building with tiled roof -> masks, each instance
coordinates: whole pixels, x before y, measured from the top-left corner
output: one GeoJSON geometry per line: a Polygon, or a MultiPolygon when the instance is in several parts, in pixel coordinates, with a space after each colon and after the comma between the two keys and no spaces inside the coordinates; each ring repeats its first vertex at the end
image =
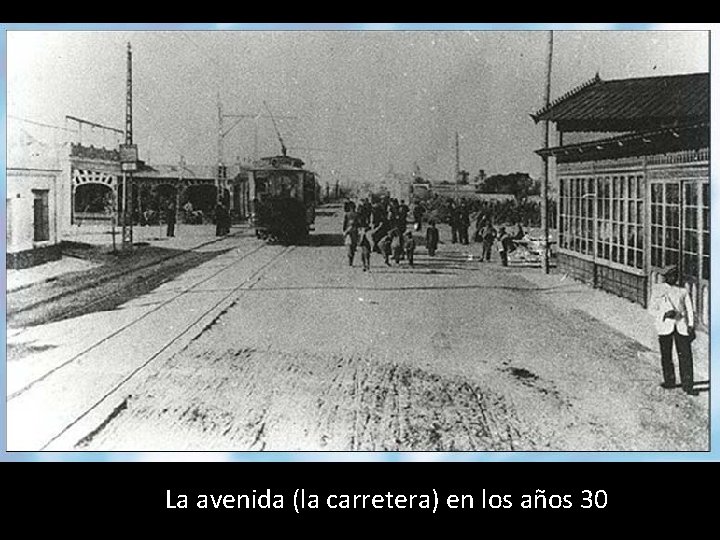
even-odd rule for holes
{"type": "Polygon", "coordinates": [[[602,81],[598,75],[560,98],[532,116],[537,121],[550,120],[556,123],[558,129],[564,132],[585,131],[589,125],[592,129],[611,132],[656,129],[703,122],[709,120],[709,73],[653,77],[602,81]]]}
{"type": "Polygon", "coordinates": [[[677,265],[694,302],[700,327],[707,327],[709,315],[709,182],[710,82],[708,73],[689,74],[603,81],[598,75],[531,115],[535,122],[548,121],[555,127],[555,143],[536,152],[545,159],[555,161],[554,183],[559,195],[558,230],[558,267],[574,277],[645,305],[659,273],[668,266],[677,265]]]}

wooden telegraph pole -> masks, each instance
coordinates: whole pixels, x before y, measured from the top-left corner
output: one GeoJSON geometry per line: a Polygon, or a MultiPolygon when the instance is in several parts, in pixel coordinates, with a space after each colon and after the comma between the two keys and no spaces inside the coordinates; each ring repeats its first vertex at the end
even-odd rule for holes
{"type": "MultiPolygon", "coordinates": [[[[544,273],[549,274],[550,268],[549,263],[550,257],[549,234],[548,205],[548,188],[549,166],[548,156],[543,155],[543,167],[541,189],[541,223],[543,242],[544,246],[542,250],[542,265],[544,273]]],[[[551,74],[553,46],[553,31],[549,32],[548,54],[546,80],[544,105],[549,108],[550,100],[551,74]]],[[[549,144],[549,120],[544,120],[544,143],[543,148],[548,148],[549,144]]]]}
{"type": "Polygon", "coordinates": [[[460,174],[460,158],[459,139],[459,135],[456,131],[455,142],[455,198],[456,203],[458,199],[458,185],[460,174]]]}
{"type": "Polygon", "coordinates": [[[184,183],[184,175],[186,163],[183,155],[181,154],[179,164],[179,183],[176,189],[175,196],[175,224],[179,223],[180,211],[180,192],[183,187],[184,183]]]}
{"type": "Polygon", "coordinates": [[[218,125],[218,164],[216,172],[216,205],[220,205],[223,200],[224,190],[224,183],[223,142],[224,137],[223,134],[223,119],[224,117],[222,109],[222,104],[220,94],[218,90],[217,97],[218,125]]]}
{"type": "Polygon", "coordinates": [[[132,89],[132,57],[131,44],[127,43],[127,50],[126,108],[125,123],[125,144],[120,145],[120,155],[123,178],[123,209],[122,232],[122,250],[132,250],[133,244],[133,171],[137,170],[138,155],[137,146],[133,144],[132,89]]]}

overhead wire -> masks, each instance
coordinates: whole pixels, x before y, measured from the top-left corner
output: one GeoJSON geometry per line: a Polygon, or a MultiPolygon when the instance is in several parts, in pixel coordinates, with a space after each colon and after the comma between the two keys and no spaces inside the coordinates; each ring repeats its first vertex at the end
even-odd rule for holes
{"type": "Polygon", "coordinates": [[[79,131],[68,128],[44,123],[32,120],[11,114],[7,114],[7,117],[10,118],[21,121],[31,124],[54,129],[76,133],[79,131]]]}
{"type": "MultiPolygon", "coordinates": [[[[206,47],[202,46],[191,36],[192,32],[177,32],[172,35],[178,34],[190,43],[206,58],[212,62],[218,68],[217,83],[218,88],[221,88],[222,73],[227,72],[231,73],[234,71],[229,65],[216,55],[207,51],[206,47]]],[[[296,130],[289,126],[285,128],[286,133],[291,139],[297,135],[296,130]]],[[[280,121],[285,120],[284,118],[278,117],[280,121]]],[[[262,116],[262,113],[258,113],[258,117],[262,116]]]]}

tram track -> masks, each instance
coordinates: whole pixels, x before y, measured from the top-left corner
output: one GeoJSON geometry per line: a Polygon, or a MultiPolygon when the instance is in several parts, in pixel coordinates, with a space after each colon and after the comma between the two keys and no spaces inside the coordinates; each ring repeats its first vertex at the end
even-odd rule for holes
{"type": "MultiPolygon", "coordinates": [[[[76,362],[101,345],[117,337],[152,314],[166,307],[187,294],[191,294],[205,283],[241,263],[251,256],[263,249],[269,247],[265,244],[261,244],[214,272],[180,291],[176,294],[140,315],[82,350],[24,385],[19,389],[9,394],[7,399],[8,403],[27,392],[37,384],[66,367],[76,362]]],[[[230,291],[223,299],[235,293],[244,286],[247,282],[255,277],[255,272],[252,276],[230,291]]],[[[277,257],[289,251],[285,248],[277,257]]],[[[12,337],[19,337],[21,332],[12,337]]]]}
{"type": "MultiPolygon", "coordinates": [[[[141,372],[149,367],[154,361],[159,359],[183,338],[187,341],[178,351],[185,347],[191,342],[197,339],[205,332],[234,305],[238,293],[243,290],[251,289],[271,266],[282,257],[295,250],[295,246],[286,246],[283,250],[276,254],[267,262],[263,264],[244,280],[211,306],[205,310],[172,339],[133,370],[119,382],[109,389],[96,401],[45,443],[39,450],[44,451],[104,403],[141,372]],[[209,317],[213,312],[217,312],[210,320],[202,324],[203,320],[209,317]],[[191,335],[193,328],[200,329],[191,335]]],[[[104,427],[102,422],[94,427],[83,437],[88,437],[104,427]]],[[[212,277],[235,265],[231,264],[216,272],[212,277]]],[[[262,244],[254,253],[267,246],[262,244]]],[[[78,441],[84,440],[81,437],[78,441]]]]}
{"type": "MultiPolygon", "coordinates": [[[[224,241],[236,235],[231,235],[209,240],[198,245],[189,250],[185,250],[167,255],[143,264],[99,277],[91,283],[87,283],[64,290],[56,294],[50,295],[17,307],[8,306],[6,315],[9,321],[13,317],[50,304],[80,293],[85,293],[115,280],[121,279],[134,273],[138,273],[183,257],[204,247],[224,241]]],[[[71,315],[103,303],[106,299],[100,298],[96,300],[79,307],[71,307],[56,314],[56,318],[66,318],[71,315]]],[[[13,290],[10,294],[21,292],[33,285],[31,285],[13,290]]],[[[20,335],[27,330],[23,329],[13,335],[20,335]]]]}
{"type": "MultiPolygon", "coordinates": [[[[160,341],[147,357],[134,365],[125,373],[119,373],[120,378],[101,390],[102,395],[92,396],[87,404],[82,403],[82,398],[67,418],[62,419],[61,427],[52,426],[38,443],[39,449],[45,450],[75,426],[90,416],[93,428],[98,426],[91,414],[106,403],[113,396],[141,373],[157,363],[165,361],[201,335],[217,321],[237,300],[241,291],[252,288],[267,270],[275,263],[293,250],[294,246],[287,246],[264,261],[239,283],[231,288],[224,294],[173,332],[172,338],[164,342],[160,341]]],[[[118,337],[129,328],[148,314],[144,314],[126,325],[52,369],[35,378],[23,387],[8,397],[8,407],[16,403],[16,410],[22,410],[23,405],[29,404],[31,408],[34,401],[45,399],[52,395],[52,391],[72,380],[72,373],[56,378],[72,365],[77,363],[93,349],[118,337]],[[51,383],[42,394],[34,394],[39,383],[51,383]],[[18,402],[21,397],[31,401],[18,402]]],[[[264,244],[254,249],[195,283],[153,309],[154,312],[187,295],[210,280],[246,261],[249,257],[272,247],[264,244]]],[[[93,431],[83,429],[83,435],[93,431]]],[[[82,368],[79,364],[77,370],[82,368]]]]}

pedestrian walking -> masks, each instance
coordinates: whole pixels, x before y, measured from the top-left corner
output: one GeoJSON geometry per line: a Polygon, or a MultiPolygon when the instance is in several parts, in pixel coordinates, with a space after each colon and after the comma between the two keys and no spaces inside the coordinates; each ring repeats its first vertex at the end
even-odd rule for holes
{"type": "Polygon", "coordinates": [[[403,255],[403,242],[402,235],[397,228],[391,231],[389,235],[391,239],[391,250],[393,259],[398,266],[403,255]]]}
{"type": "Polygon", "coordinates": [[[426,246],[428,251],[428,255],[432,257],[435,255],[439,241],[439,232],[437,228],[434,220],[430,220],[428,226],[426,233],[426,246]]]}
{"type": "Polygon", "coordinates": [[[380,225],[386,221],[387,217],[387,212],[385,208],[381,202],[378,201],[372,205],[372,226],[377,229],[380,225]]]}
{"type": "Polygon", "coordinates": [[[359,225],[366,228],[370,226],[371,220],[372,210],[372,206],[367,198],[363,198],[358,206],[357,213],[360,221],[359,225]]]}
{"type": "Polygon", "coordinates": [[[474,235],[474,242],[482,242],[482,233],[487,221],[485,217],[482,212],[478,212],[475,225],[476,229],[474,235]]]}
{"type": "Polygon", "coordinates": [[[403,199],[401,200],[398,209],[398,225],[401,233],[404,233],[407,227],[407,220],[410,210],[408,206],[403,199]]]}
{"type": "Polygon", "coordinates": [[[352,216],[346,216],[346,227],[343,233],[344,237],[344,244],[346,245],[348,262],[349,266],[353,266],[355,254],[358,246],[359,234],[356,220],[353,212],[351,212],[352,216]]]}
{"type": "Polygon", "coordinates": [[[681,385],[684,391],[690,395],[698,395],[694,388],[693,359],[691,347],[691,342],[694,337],[694,312],[691,298],[687,290],[683,287],[678,285],[679,271],[676,266],[671,266],[664,271],[661,282],[653,285],[649,307],[658,334],[663,376],[662,387],[668,389],[677,387],[675,372],[672,356],[673,342],[677,352],[681,385]]]}
{"type": "Polygon", "coordinates": [[[353,204],[348,202],[346,202],[344,206],[343,227],[343,234],[351,225],[357,228],[358,224],[358,217],[353,204]]]}
{"type": "Polygon", "coordinates": [[[359,245],[361,252],[361,258],[364,272],[370,270],[370,262],[372,247],[372,235],[373,231],[368,227],[364,227],[359,229],[360,238],[359,245]]]}
{"type": "Polygon", "coordinates": [[[458,209],[457,225],[458,229],[458,238],[460,243],[464,245],[469,245],[469,240],[468,233],[470,225],[470,211],[463,199],[458,209]]]}
{"type": "Polygon", "coordinates": [[[415,224],[414,226],[416,231],[420,232],[422,229],[422,224],[423,216],[425,212],[425,208],[421,202],[417,202],[414,206],[413,211],[413,216],[415,224]]]}
{"type": "Polygon", "coordinates": [[[231,225],[231,214],[229,208],[226,207],[226,208],[224,216],[224,222],[223,231],[224,235],[228,235],[230,233],[231,225]]]}
{"type": "Polygon", "coordinates": [[[490,261],[491,257],[492,247],[494,242],[497,235],[496,231],[492,225],[490,221],[487,221],[482,233],[483,243],[483,247],[482,260],[490,261]]]}
{"type": "Polygon", "coordinates": [[[510,238],[506,231],[505,227],[501,226],[498,231],[497,244],[502,266],[508,266],[508,255],[510,238]]]}
{"type": "Polygon", "coordinates": [[[393,198],[394,199],[390,199],[387,209],[387,220],[391,229],[398,227],[400,218],[399,215],[400,210],[398,200],[393,198]]]}
{"type": "Polygon", "coordinates": [[[167,216],[166,218],[167,226],[166,237],[175,237],[176,214],[176,210],[174,204],[169,204],[167,211],[167,216]]]}
{"type": "Polygon", "coordinates": [[[226,235],[229,230],[228,221],[229,223],[229,215],[225,206],[222,202],[217,205],[216,210],[216,236],[221,236],[226,235]]]}
{"type": "Polygon", "coordinates": [[[451,240],[453,244],[457,243],[458,237],[459,212],[452,200],[449,200],[449,218],[451,229],[451,240]]]}
{"type": "Polygon", "coordinates": [[[380,221],[371,231],[373,243],[372,244],[372,251],[382,255],[382,250],[380,244],[381,240],[386,236],[389,231],[389,227],[387,221],[380,221]]]}
{"type": "Polygon", "coordinates": [[[392,241],[390,235],[391,234],[387,234],[382,237],[378,244],[380,251],[383,256],[385,265],[390,266],[391,245],[392,241]]]}
{"type": "Polygon", "coordinates": [[[405,240],[404,245],[405,249],[405,253],[407,257],[409,265],[414,268],[414,254],[416,246],[416,243],[412,233],[409,229],[405,234],[405,240]]]}

